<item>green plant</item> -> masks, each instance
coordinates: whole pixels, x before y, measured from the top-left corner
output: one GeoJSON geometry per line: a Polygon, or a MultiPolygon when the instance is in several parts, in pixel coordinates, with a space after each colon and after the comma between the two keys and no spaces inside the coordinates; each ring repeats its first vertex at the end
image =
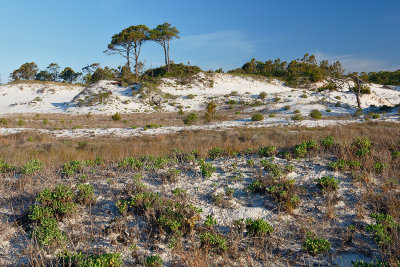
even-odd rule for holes
{"type": "Polygon", "coordinates": [[[257,193],[264,194],[266,192],[266,188],[262,181],[261,181],[257,179],[253,179],[251,183],[248,187],[248,190],[253,193],[257,193]]]}
{"type": "Polygon", "coordinates": [[[198,117],[196,113],[190,113],[184,120],[184,124],[188,126],[190,126],[194,124],[198,121],[198,117]]]}
{"type": "Polygon", "coordinates": [[[305,98],[305,99],[309,97],[305,94],[303,94],[299,97],[304,98],[305,98]]]}
{"type": "Polygon", "coordinates": [[[210,214],[209,216],[208,214],[204,223],[205,226],[211,227],[215,225],[217,225],[217,220],[213,218],[214,217],[210,214]]]}
{"type": "Polygon", "coordinates": [[[338,101],[335,105],[335,107],[341,107],[341,103],[339,102],[338,101]]]}
{"type": "Polygon", "coordinates": [[[291,106],[288,105],[284,106],[285,111],[286,110],[289,110],[291,108],[289,107],[291,106]]]}
{"type": "Polygon", "coordinates": [[[326,147],[330,147],[334,145],[335,141],[334,142],[334,137],[332,136],[329,136],[325,137],[325,138],[320,141],[322,142],[320,142],[322,146],[326,147]]]}
{"type": "Polygon", "coordinates": [[[391,215],[378,213],[373,213],[369,216],[374,219],[375,219],[375,224],[371,224],[367,225],[366,230],[367,232],[372,233],[373,233],[376,243],[380,245],[381,246],[385,246],[389,245],[392,241],[392,234],[400,234],[400,224],[396,223],[391,215]]]}
{"type": "Polygon", "coordinates": [[[300,201],[300,197],[298,196],[298,192],[299,190],[295,183],[295,179],[288,179],[285,178],[278,180],[271,183],[269,187],[267,188],[267,192],[273,196],[279,204],[284,204],[286,209],[290,212],[295,208],[296,208],[300,201]]]}
{"type": "Polygon", "coordinates": [[[322,118],[322,114],[319,110],[315,109],[311,111],[310,116],[312,118],[318,120],[316,119],[320,119],[322,118]]]}
{"type": "Polygon", "coordinates": [[[146,256],[146,258],[144,260],[144,266],[147,267],[158,267],[162,266],[163,262],[160,256],[157,254],[158,255],[154,255],[146,256]]]}
{"type": "Polygon", "coordinates": [[[49,208],[54,214],[60,217],[73,213],[76,209],[76,203],[74,202],[75,196],[72,190],[68,187],[64,185],[58,185],[52,190],[48,188],[45,189],[37,195],[36,200],[41,205],[45,208],[49,208]]]}
{"type": "Polygon", "coordinates": [[[43,162],[37,159],[32,159],[32,160],[25,164],[21,169],[21,173],[30,175],[35,173],[43,169],[44,164],[43,162]]]}
{"type": "Polygon", "coordinates": [[[291,118],[291,119],[295,121],[298,121],[303,120],[303,117],[299,114],[296,115],[291,118]]]}
{"type": "Polygon", "coordinates": [[[376,173],[382,173],[388,166],[388,164],[386,163],[378,162],[374,162],[373,166],[376,173]]]}
{"type": "Polygon", "coordinates": [[[124,266],[121,257],[120,253],[105,253],[98,255],[85,255],[81,253],[71,253],[65,250],[60,256],[60,260],[64,267],[65,266],[90,267],[103,267],[107,266],[114,267],[120,267],[124,266]]]}
{"type": "Polygon", "coordinates": [[[277,147],[274,145],[268,145],[270,146],[262,147],[258,150],[258,155],[261,157],[268,157],[275,156],[277,153],[277,147]]]}
{"type": "Polygon", "coordinates": [[[379,261],[369,263],[362,260],[358,260],[355,262],[351,262],[353,267],[388,267],[391,266],[387,263],[379,261]]]}
{"type": "Polygon", "coordinates": [[[93,185],[87,184],[78,184],[77,189],[78,187],[78,191],[76,195],[76,202],[80,204],[87,205],[89,205],[95,202],[96,198],[94,193],[94,189],[93,185]]]}
{"type": "Polygon", "coordinates": [[[317,180],[317,184],[319,188],[323,191],[336,191],[339,187],[339,181],[333,177],[329,176],[324,176],[318,179],[317,180]]]}
{"type": "Polygon", "coordinates": [[[256,113],[257,114],[253,114],[251,118],[252,121],[260,121],[264,120],[264,116],[262,114],[256,113]]]}
{"type": "Polygon", "coordinates": [[[60,230],[59,230],[57,222],[55,218],[44,217],[39,221],[37,223],[33,228],[32,232],[31,233],[31,237],[37,241],[40,245],[45,246],[51,246],[55,244],[63,243],[66,239],[66,235],[60,230]]]}
{"type": "Polygon", "coordinates": [[[0,124],[5,125],[9,124],[8,123],[7,119],[3,118],[0,118],[0,124]]]}
{"type": "Polygon", "coordinates": [[[364,156],[371,153],[372,142],[367,137],[363,138],[357,137],[353,142],[351,145],[352,148],[356,150],[355,151],[356,156],[360,156],[358,157],[364,156]]]}
{"type": "Polygon", "coordinates": [[[307,143],[308,142],[304,141],[302,143],[296,146],[295,147],[295,152],[297,156],[302,157],[306,156],[307,152],[307,143]]]}
{"type": "Polygon", "coordinates": [[[330,242],[327,240],[322,238],[318,238],[314,233],[308,232],[307,237],[304,243],[303,242],[303,247],[305,251],[314,256],[325,253],[326,252],[330,250],[330,246],[331,246],[330,242]]]}
{"type": "Polygon", "coordinates": [[[335,99],[340,100],[341,100],[341,96],[335,96],[335,99]]]}
{"type": "Polygon", "coordinates": [[[4,173],[13,171],[17,169],[18,168],[14,166],[7,163],[4,159],[0,158],[0,173],[4,173]]]}
{"type": "Polygon", "coordinates": [[[269,223],[264,220],[260,218],[261,219],[254,220],[249,218],[247,219],[246,220],[246,227],[250,236],[262,236],[271,234],[274,230],[274,229],[269,223]]]}
{"type": "Polygon", "coordinates": [[[262,100],[264,100],[266,98],[267,94],[266,92],[262,92],[260,93],[258,98],[262,100]]]}
{"type": "Polygon", "coordinates": [[[111,116],[112,120],[117,121],[121,120],[121,115],[117,112],[111,116]]]}
{"type": "Polygon", "coordinates": [[[227,154],[226,153],[223,148],[218,147],[217,147],[210,149],[208,152],[208,157],[213,160],[215,159],[223,156],[227,154]]]}
{"type": "Polygon", "coordinates": [[[216,168],[212,166],[213,165],[209,162],[207,162],[203,159],[202,158],[199,162],[200,164],[200,169],[201,173],[204,178],[209,178],[213,175],[211,174],[216,171],[216,168]]]}
{"type": "Polygon", "coordinates": [[[215,249],[222,251],[224,251],[228,250],[227,242],[225,238],[220,235],[216,233],[214,234],[210,232],[204,232],[206,233],[201,233],[199,234],[202,246],[210,246],[215,249]]]}

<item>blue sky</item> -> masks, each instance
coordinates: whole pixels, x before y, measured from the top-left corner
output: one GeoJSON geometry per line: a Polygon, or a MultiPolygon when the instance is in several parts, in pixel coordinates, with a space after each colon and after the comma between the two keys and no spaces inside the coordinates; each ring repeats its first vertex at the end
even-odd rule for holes
{"type": "MultiPolygon", "coordinates": [[[[26,62],[35,61],[41,69],[45,69],[50,62],[56,62],[62,67],[70,66],[78,71],[88,64],[98,62],[113,67],[124,64],[123,58],[116,55],[108,56],[103,53],[111,39],[112,35],[131,25],[144,24],[152,28],[164,22],[169,22],[180,30],[181,39],[172,42],[170,58],[176,63],[183,62],[201,66],[204,70],[222,68],[226,70],[239,67],[252,58],[263,60],[280,57],[286,61],[302,57],[305,53],[316,54],[318,58],[333,60],[339,59],[344,65],[347,71],[372,71],[400,69],[400,0],[294,0],[280,1],[258,0],[215,0],[211,1],[173,0],[166,1],[156,0],[73,0],[65,1],[43,0],[0,0],[0,67],[1,81],[6,83],[10,72],[26,62]]],[[[141,57],[147,67],[163,65],[163,49],[155,43],[148,43],[143,48],[141,57]]]]}

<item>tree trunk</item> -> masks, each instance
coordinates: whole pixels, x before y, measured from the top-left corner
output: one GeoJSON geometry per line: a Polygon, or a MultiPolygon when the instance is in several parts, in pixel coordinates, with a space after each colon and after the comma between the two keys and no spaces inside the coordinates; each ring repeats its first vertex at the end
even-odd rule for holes
{"type": "Polygon", "coordinates": [[[165,63],[167,72],[169,72],[169,67],[167,53],[166,44],[164,43],[163,45],[165,57],[165,63]]]}

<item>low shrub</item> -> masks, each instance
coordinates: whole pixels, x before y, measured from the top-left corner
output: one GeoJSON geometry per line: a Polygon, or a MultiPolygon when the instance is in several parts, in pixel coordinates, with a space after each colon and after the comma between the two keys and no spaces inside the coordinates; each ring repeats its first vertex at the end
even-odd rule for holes
{"type": "Polygon", "coordinates": [[[318,256],[316,255],[322,254],[329,251],[331,245],[329,241],[325,239],[316,237],[315,233],[307,232],[307,237],[304,243],[303,242],[303,247],[306,252],[314,256],[318,256]]]}
{"type": "Polygon", "coordinates": [[[120,121],[121,120],[121,116],[118,112],[116,113],[113,115],[112,115],[111,119],[112,117],[112,120],[116,121],[120,121]]]}
{"type": "Polygon", "coordinates": [[[333,177],[329,176],[324,176],[318,179],[317,180],[317,184],[320,189],[324,192],[335,191],[339,188],[339,181],[333,177]]]}
{"type": "Polygon", "coordinates": [[[190,113],[184,120],[184,124],[188,126],[190,126],[194,124],[198,121],[198,117],[196,113],[190,113]]]}
{"type": "Polygon", "coordinates": [[[260,121],[264,120],[264,116],[262,114],[256,113],[258,114],[253,114],[251,118],[252,121],[260,121]]]}
{"type": "Polygon", "coordinates": [[[322,118],[322,114],[319,110],[315,109],[311,111],[310,116],[312,118],[318,120],[316,119],[320,119],[322,118]]]}
{"type": "Polygon", "coordinates": [[[246,227],[250,236],[263,236],[271,234],[274,230],[274,229],[269,223],[264,220],[260,218],[261,219],[254,220],[249,218],[247,219],[246,220],[246,227]]]}

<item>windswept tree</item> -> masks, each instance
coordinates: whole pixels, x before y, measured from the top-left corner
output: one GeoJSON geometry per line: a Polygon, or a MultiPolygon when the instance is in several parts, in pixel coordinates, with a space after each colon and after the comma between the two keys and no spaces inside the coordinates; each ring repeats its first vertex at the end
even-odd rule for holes
{"type": "Polygon", "coordinates": [[[44,81],[52,81],[53,79],[52,75],[47,71],[45,70],[40,71],[37,75],[36,73],[35,80],[44,81]]]}
{"type": "Polygon", "coordinates": [[[150,31],[150,39],[161,45],[163,47],[165,56],[165,63],[167,71],[168,73],[170,70],[170,62],[169,53],[170,45],[170,41],[174,39],[179,39],[180,37],[178,36],[179,32],[176,28],[177,27],[171,27],[171,24],[165,22],[164,24],[159,25],[154,29],[150,31]]]}
{"type": "Polygon", "coordinates": [[[127,65],[130,71],[130,60],[134,58],[135,64],[135,72],[136,78],[138,77],[139,59],[142,44],[148,40],[149,40],[149,28],[144,25],[138,25],[134,26],[131,26],[123,30],[119,33],[112,36],[111,42],[108,46],[108,49],[104,51],[107,55],[114,54],[118,54],[124,57],[127,61],[127,65]]]}
{"type": "Polygon", "coordinates": [[[60,67],[57,63],[50,63],[48,67],[47,66],[47,71],[51,76],[51,80],[53,81],[57,81],[58,77],[59,77],[59,73],[60,67]]]}
{"type": "Polygon", "coordinates": [[[70,67],[66,67],[60,74],[60,75],[58,76],[66,82],[71,83],[75,82],[82,73],[76,72],[71,68],[70,67]]]}
{"type": "Polygon", "coordinates": [[[15,70],[10,74],[10,78],[12,81],[29,80],[33,80],[38,72],[38,67],[35,62],[28,63],[28,62],[21,65],[21,67],[19,69],[15,70]]]}

